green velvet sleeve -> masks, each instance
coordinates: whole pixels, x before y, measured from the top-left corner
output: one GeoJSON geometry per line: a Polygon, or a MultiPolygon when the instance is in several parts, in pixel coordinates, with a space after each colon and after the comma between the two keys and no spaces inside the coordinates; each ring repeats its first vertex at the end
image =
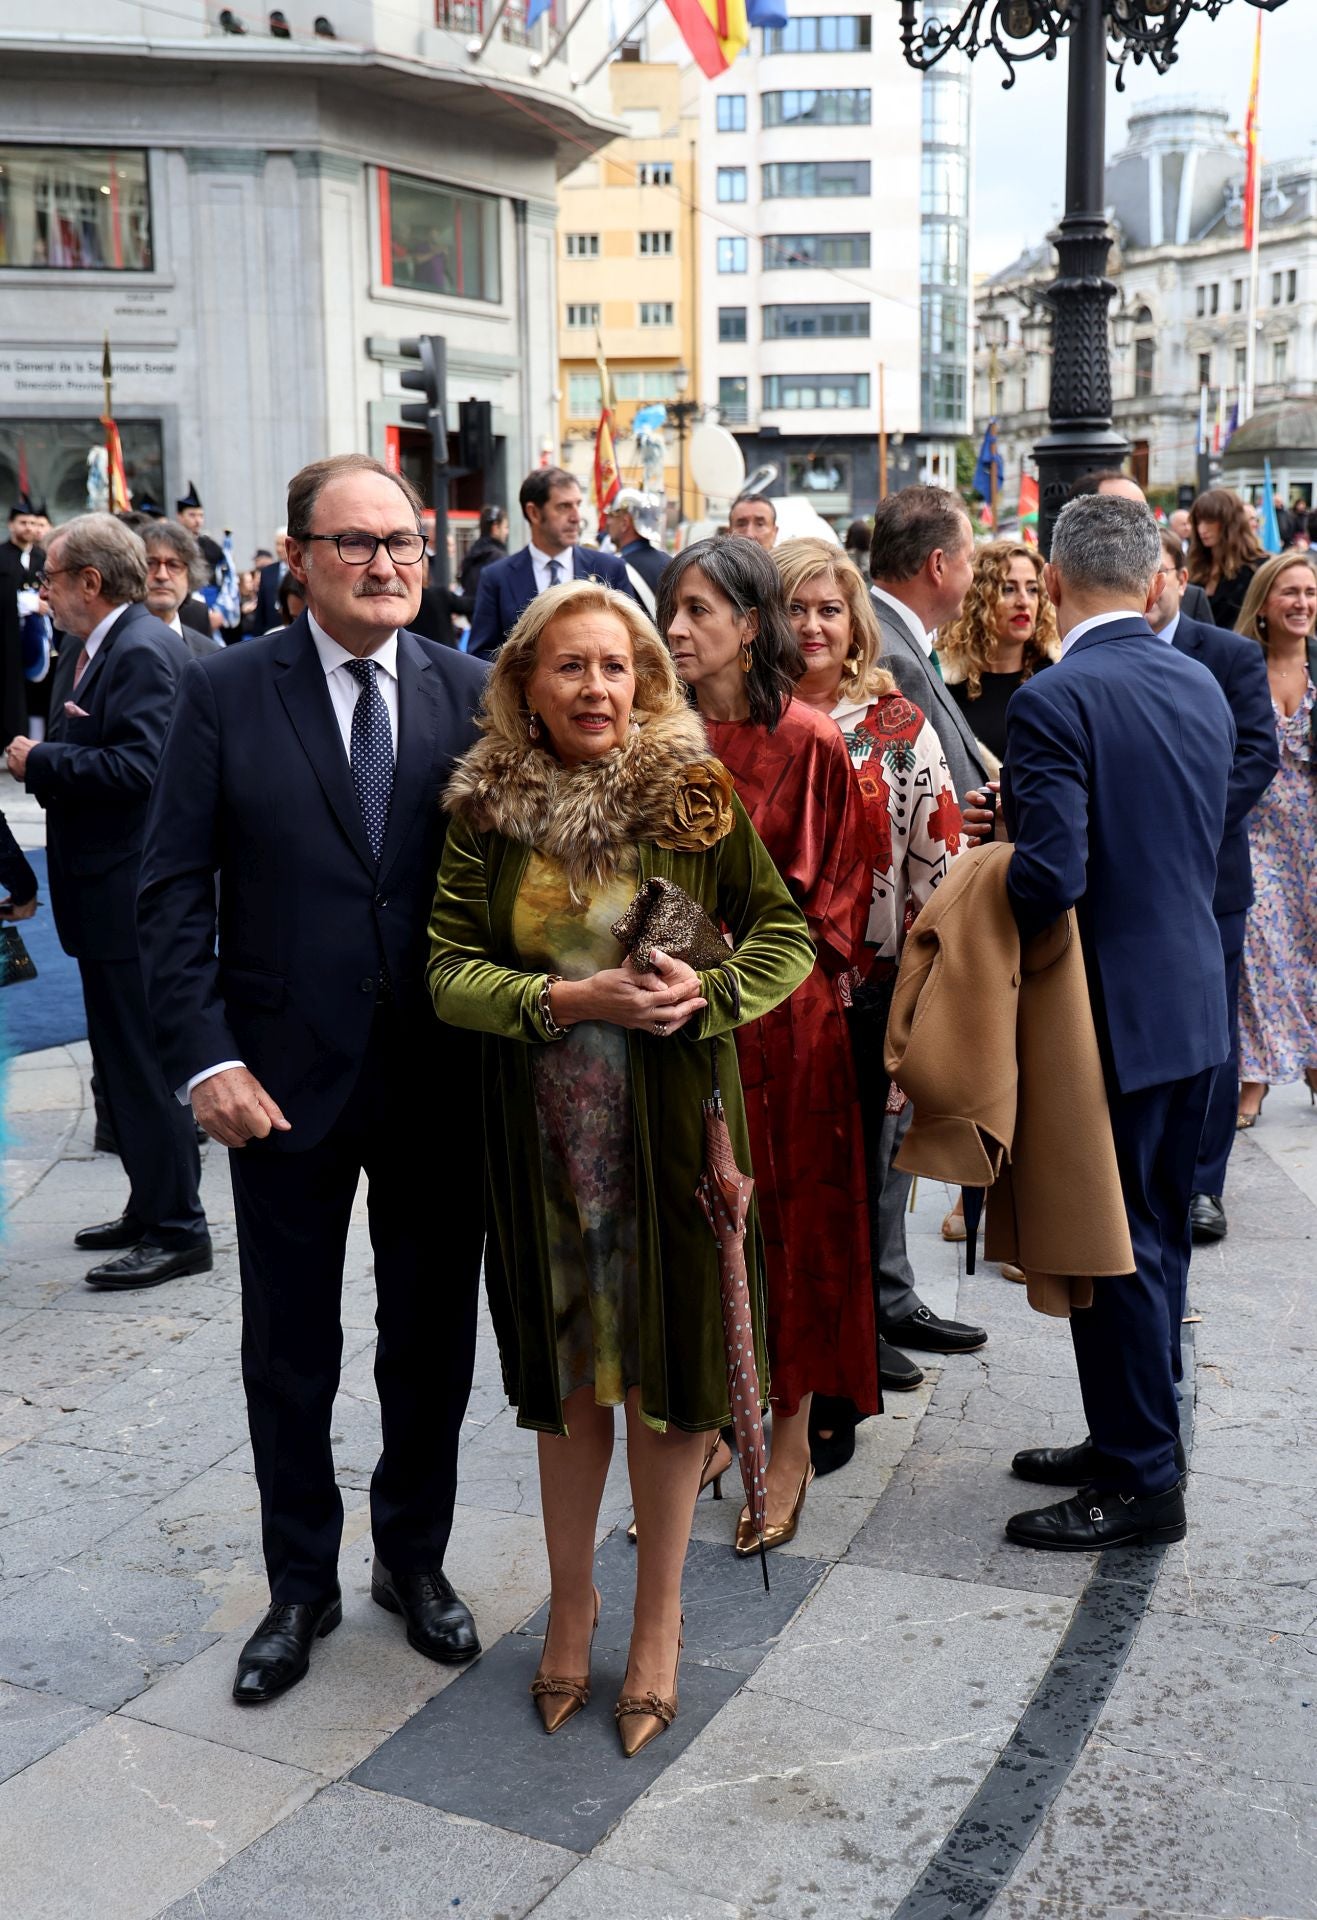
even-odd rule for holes
{"type": "Polygon", "coordinates": [[[792,899],[776,867],[737,798],[733,799],[735,826],[717,845],[717,913],[733,935],[734,955],[727,966],[700,972],[701,990],[709,1005],[686,1029],[694,1039],[714,1038],[759,1018],[786,999],[809,974],[816,959],[805,916],[792,899]]]}
{"type": "Polygon", "coordinates": [[[545,975],[506,967],[490,958],[493,945],[490,925],[486,837],[458,816],[449,823],[429,928],[430,953],[426,977],[437,1015],[449,1024],[528,1042],[548,1040],[538,1002],[545,975]]]}

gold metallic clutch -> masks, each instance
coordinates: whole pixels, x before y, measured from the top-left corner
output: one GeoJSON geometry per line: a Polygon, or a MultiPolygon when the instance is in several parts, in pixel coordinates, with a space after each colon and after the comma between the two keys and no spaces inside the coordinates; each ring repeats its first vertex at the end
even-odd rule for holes
{"type": "Polygon", "coordinates": [[[680,885],[656,876],[643,884],[623,916],[610,929],[638,971],[649,971],[655,947],[698,971],[724,966],[733,951],[707,912],[680,885]]]}

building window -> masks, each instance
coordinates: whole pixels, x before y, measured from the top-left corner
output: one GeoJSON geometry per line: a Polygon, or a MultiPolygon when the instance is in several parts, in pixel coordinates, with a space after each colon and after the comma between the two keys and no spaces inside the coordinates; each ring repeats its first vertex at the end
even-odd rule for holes
{"type": "Polygon", "coordinates": [[[146,152],[66,147],[0,146],[0,268],[144,272],[154,267],[146,152]]]}
{"type": "Polygon", "coordinates": [[[717,97],[716,124],[718,132],[741,132],[746,130],[747,121],[746,112],[746,96],[742,94],[726,94],[717,97]]]}
{"type": "Polygon", "coordinates": [[[806,455],[789,456],[787,463],[787,492],[792,494],[821,495],[850,495],[852,467],[849,455],[826,449],[806,455]]]}
{"type": "Polygon", "coordinates": [[[1237,346],[1234,351],[1234,378],[1236,386],[1242,388],[1247,378],[1247,346],[1237,346]]]}
{"type": "Polygon", "coordinates": [[[1220,292],[1219,283],[1212,283],[1209,290],[1209,309],[1212,316],[1219,312],[1219,296],[1220,292]]]}
{"type": "Polygon", "coordinates": [[[671,399],[673,387],[673,373],[669,368],[621,370],[610,377],[616,399],[648,401],[671,399]]]}
{"type": "Polygon", "coordinates": [[[671,187],[673,183],[673,164],[669,162],[646,162],[637,165],[637,184],[642,187],[671,187]]]}
{"type": "Polygon", "coordinates": [[[924,418],[930,424],[951,425],[964,422],[966,413],[966,380],[963,368],[937,366],[925,369],[922,383],[922,410],[924,418]]]}
{"type": "Polygon", "coordinates": [[[839,197],[868,196],[870,192],[870,163],[866,161],[793,161],[766,164],[762,167],[763,197],[767,199],[782,197],[839,197]]]}
{"type": "Polygon", "coordinates": [[[642,302],[639,306],[639,324],[643,327],[671,327],[674,323],[674,302],[659,302],[642,302]]]}
{"type": "Polygon", "coordinates": [[[1286,275],[1286,303],[1295,303],[1297,299],[1297,269],[1289,269],[1286,275]]]}
{"type": "Polygon", "coordinates": [[[1232,284],[1232,309],[1236,312],[1242,311],[1244,302],[1244,280],[1236,277],[1232,284]]]}
{"type": "Polygon", "coordinates": [[[568,400],[569,415],[574,418],[591,418],[601,411],[601,387],[599,374],[592,373],[571,373],[569,377],[568,400]]]}
{"type": "Polygon", "coordinates": [[[1206,288],[1203,284],[1196,287],[1196,313],[1200,318],[1206,314],[1206,288]]]}
{"type": "Polygon", "coordinates": [[[568,258],[598,258],[600,253],[600,237],[598,233],[570,233],[566,234],[566,254],[568,258]]]}
{"type": "Polygon", "coordinates": [[[600,323],[600,305],[596,303],[568,303],[566,310],[566,324],[568,328],[597,328],[600,323]]]}
{"type": "Polygon", "coordinates": [[[719,406],[722,419],[727,424],[745,424],[748,420],[748,383],[744,376],[724,377],[719,379],[719,406]]]}
{"type": "Polygon", "coordinates": [[[924,284],[956,287],[967,284],[968,264],[965,223],[956,220],[926,219],[920,223],[921,280],[924,284]]]}
{"type": "Polygon", "coordinates": [[[669,230],[642,230],[639,234],[639,251],[642,256],[670,256],[673,252],[673,232],[669,230]]]}
{"type": "Polygon", "coordinates": [[[763,267],[765,271],[818,268],[868,268],[870,264],[870,236],[866,233],[836,233],[832,234],[786,234],[763,237],[763,267]]]}
{"type": "Polygon", "coordinates": [[[747,338],[747,310],[744,306],[738,307],[723,306],[718,309],[719,333],[719,340],[723,342],[744,342],[747,338]]]}
{"type": "Polygon", "coordinates": [[[871,46],[871,15],[820,16],[792,18],[784,27],[765,29],[763,41],[764,54],[852,51],[869,51],[871,46]]]}
{"type": "Polygon", "coordinates": [[[379,175],[383,281],[384,285],[495,302],[500,298],[499,204],[496,199],[381,171],[379,175]]]}
{"type": "MultiPolygon", "coordinates": [[[[22,473],[32,497],[46,502],[56,524],[84,513],[87,508],[87,449],[104,444],[104,430],[95,417],[51,418],[29,415],[0,421],[0,481],[6,499],[13,500],[22,473]]],[[[126,478],[134,499],[149,498],[162,502],[166,497],[162,426],[159,418],[129,419],[120,416],[118,421],[126,478]]],[[[99,383],[102,349],[98,343],[95,348],[66,353],[86,381],[99,383]]],[[[64,400],[63,393],[46,397],[58,404],[64,400]]]]}
{"type": "Polygon", "coordinates": [[[1278,305],[1282,303],[1283,276],[1281,272],[1274,272],[1271,277],[1271,304],[1278,305]]]}
{"type": "Polygon", "coordinates": [[[716,197],[719,202],[745,202],[747,198],[747,170],[743,167],[719,167],[716,173],[716,197]]]}
{"type": "Polygon", "coordinates": [[[1200,388],[1210,387],[1212,375],[1211,352],[1200,352],[1197,357],[1198,371],[1198,384],[1200,388]]]}
{"type": "Polygon", "coordinates": [[[869,376],[865,374],[812,374],[808,375],[768,375],[763,378],[763,405],[766,410],[845,409],[867,407],[869,403],[869,376]]]}
{"type": "Polygon", "coordinates": [[[764,340],[788,338],[870,337],[870,306],[866,303],[813,303],[809,304],[766,305],[762,310],[764,340]]]}
{"type": "Polygon", "coordinates": [[[923,90],[922,133],[924,145],[957,148],[967,147],[969,138],[969,89],[967,81],[950,73],[931,74],[923,90]]]}
{"type": "Polygon", "coordinates": [[[718,273],[746,273],[748,266],[748,242],[744,237],[728,238],[724,237],[717,240],[717,269],[718,273]]]}
{"type": "Polygon", "coordinates": [[[768,92],[761,96],[762,126],[768,128],[793,125],[869,125],[871,121],[871,95],[869,89],[830,88],[768,92]]]}
{"type": "Polygon", "coordinates": [[[1284,383],[1288,376],[1288,341],[1280,340],[1273,343],[1272,354],[1272,382],[1279,384],[1284,383]]]}
{"type": "Polygon", "coordinates": [[[1156,344],[1154,338],[1141,338],[1135,341],[1135,397],[1148,397],[1155,391],[1155,370],[1156,344]]]}
{"type": "Polygon", "coordinates": [[[965,154],[952,150],[924,150],[921,166],[921,213],[966,219],[968,208],[967,190],[968,186],[967,161],[965,154]]]}

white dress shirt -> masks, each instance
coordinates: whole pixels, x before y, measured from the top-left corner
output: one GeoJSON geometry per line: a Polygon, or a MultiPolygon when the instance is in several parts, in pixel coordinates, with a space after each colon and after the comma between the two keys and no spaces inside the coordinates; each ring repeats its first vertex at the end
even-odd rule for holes
{"type": "Polygon", "coordinates": [[[904,603],[875,583],[871,588],[872,595],[895,613],[902,621],[917,645],[926,657],[931,657],[933,649],[933,636],[927,632],[914,612],[904,603]]]}
{"type": "Polygon", "coordinates": [[[529,546],[537,594],[546,590],[551,584],[550,567],[556,560],[560,569],[558,585],[574,579],[574,565],[573,550],[569,548],[565,552],[552,555],[544,554],[532,541],[529,546]]]}
{"type": "Polygon", "coordinates": [[[82,643],[82,649],[87,653],[87,666],[89,667],[97,652],[108,635],[109,631],[128,603],[123,603],[117,606],[98,623],[82,643]]]}
{"type": "Polygon", "coordinates": [[[1181,618],[1180,610],[1178,608],[1176,612],[1161,630],[1154,629],[1158,638],[1168,644],[1172,644],[1181,618]]]}
{"type": "Polygon", "coordinates": [[[1063,659],[1076,642],[1085,634],[1102,624],[1117,621],[1126,621],[1143,617],[1132,609],[1123,609],[1095,615],[1079,623],[1064,636],[1061,646],[1061,655],[1063,659]]]}
{"type": "MultiPolygon", "coordinates": [[[[308,610],[308,621],[316,651],[325,674],[328,693],[345,752],[350,762],[352,718],[356,703],[364,690],[346,668],[359,656],[351,654],[331,637],[308,610]]],[[[388,713],[395,763],[398,749],[399,695],[397,664],[397,633],[396,629],[370,657],[377,667],[376,681],[388,713]]],[[[228,1060],[213,1065],[193,1076],[177,1093],[180,1102],[187,1104],[195,1087],[219,1073],[246,1064],[237,1060],[228,1060]]]]}

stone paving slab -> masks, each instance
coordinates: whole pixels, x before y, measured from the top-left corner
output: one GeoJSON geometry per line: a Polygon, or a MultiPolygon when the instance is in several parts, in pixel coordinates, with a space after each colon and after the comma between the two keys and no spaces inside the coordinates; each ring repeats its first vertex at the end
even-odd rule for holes
{"type": "Polygon", "coordinates": [[[170,1906],[159,1920],[252,1920],[253,1916],[305,1920],[428,1920],[444,1912],[464,1920],[519,1920],[533,1910],[543,1913],[542,1898],[570,1871],[575,1856],[530,1840],[470,1822],[459,1822],[413,1802],[335,1785],[260,1838],[204,1883],[204,1890],[170,1906]]]}
{"type": "Polygon", "coordinates": [[[21,1845],[6,1845],[4,1910],[7,1920],[140,1920],[191,1890],[243,1847],[297,1809],[313,1791],[314,1777],[269,1762],[215,1748],[200,1740],[112,1717],[82,1733],[0,1785],[0,1832],[21,1838],[21,1845]]]}
{"type": "Polygon", "coordinates": [[[0,1681],[0,1782],[23,1770],[86,1728],[97,1723],[101,1716],[76,1701],[0,1681]]]}
{"type": "Polygon", "coordinates": [[[535,1909],[535,1920],[696,1920],[750,1920],[750,1906],[694,1892],[654,1868],[632,1869],[611,1865],[592,1857],[581,1861],[535,1909]]]}

